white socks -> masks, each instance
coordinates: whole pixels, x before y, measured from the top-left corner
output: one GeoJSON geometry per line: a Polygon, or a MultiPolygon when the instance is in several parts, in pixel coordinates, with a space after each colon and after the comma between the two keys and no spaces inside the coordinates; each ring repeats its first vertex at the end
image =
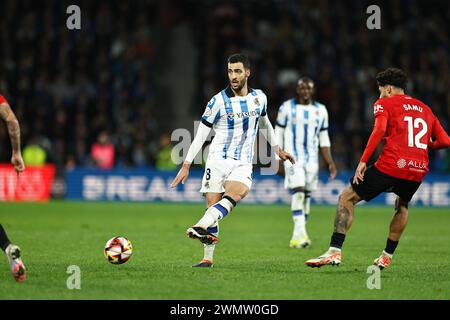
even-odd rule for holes
{"type": "Polygon", "coordinates": [[[311,198],[310,196],[310,192],[308,192],[308,195],[305,195],[304,204],[304,210],[305,218],[305,222],[307,222],[307,218],[309,214],[310,210],[310,202],[311,198]]]}
{"type": "Polygon", "coordinates": [[[220,201],[208,208],[204,215],[198,222],[195,226],[197,226],[206,229],[211,226],[215,225],[218,221],[222,219],[232,210],[236,203],[235,204],[234,200],[227,196],[226,196],[220,200],[220,201]]]}
{"type": "MultiPolygon", "coordinates": [[[[228,196],[224,196],[221,200],[207,209],[204,215],[198,222],[195,226],[197,226],[206,229],[207,231],[217,237],[219,233],[219,226],[218,222],[226,216],[236,206],[236,202],[232,198],[228,196]]],[[[204,244],[204,255],[203,260],[213,261],[213,256],[215,248],[215,244],[209,244],[211,245],[204,244]]]]}
{"type": "Polygon", "coordinates": [[[204,255],[203,260],[207,260],[211,262],[213,262],[213,256],[215,248],[215,244],[211,244],[211,245],[204,244],[204,255]]]}
{"type": "MultiPolygon", "coordinates": [[[[215,244],[209,244],[211,245],[204,244],[204,255],[203,260],[207,260],[211,262],[213,262],[213,256],[215,248],[215,244]]],[[[218,221],[216,224],[212,226],[207,228],[207,231],[217,237],[219,233],[219,228],[218,221]]]]}
{"type": "Polygon", "coordinates": [[[294,226],[292,240],[300,240],[305,237],[307,237],[306,228],[306,223],[304,211],[305,201],[305,194],[302,192],[297,192],[292,195],[291,210],[292,210],[294,226]]]}

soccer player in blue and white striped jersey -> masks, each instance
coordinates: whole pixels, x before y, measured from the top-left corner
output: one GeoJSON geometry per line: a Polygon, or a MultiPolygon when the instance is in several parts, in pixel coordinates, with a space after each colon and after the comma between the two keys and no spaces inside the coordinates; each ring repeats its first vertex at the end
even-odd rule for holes
{"type": "Polygon", "coordinates": [[[297,248],[304,248],[310,245],[311,241],[306,231],[306,222],[310,209],[310,201],[311,191],[316,190],[318,181],[319,161],[319,146],[322,155],[327,164],[332,180],[336,175],[336,167],[330,152],[330,141],[328,133],[328,112],[324,105],[312,100],[314,89],[314,82],[307,77],[299,79],[296,90],[297,97],[286,101],[282,104],[278,112],[277,121],[275,130],[279,146],[292,154],[295,158],[296,164],[285,163],[285,187],[292,192],[291,208],[293,216],[294,226],[293,233],[290,243],[290,247],[297,248]]]}
{"type": "Polygon", "coordinates": [[[267,116],[267,97],[261,90],[249,88],[247,83],[250,75],[250,64],[248,58],[241,54],[234,54],[228,58],[228,70],[229,86],[214,96],[207,105],[197,132],[182,167],[172,183],[172,187],[185,182],[188,176],[190,167],[196,154],[200,151],[211,130],[215,130],[215,136],[210,146],[209,152],[200,192],[205,193],[207,210],[202,218],[192,227],[187,229],[187,235],[192,238],[200,240],[204,245],[204,259],[196,267],[211,267],[213,263],[213,256],[215,245],[218,240],[218,222],[226,216],[248,193],[252,184],[252,163],[254,152],[254,145],[258,129],[261,128],[263,134],[281,160],[289,160],[294,163],[293,156],[278,147],[273,128],[267,116]]]}

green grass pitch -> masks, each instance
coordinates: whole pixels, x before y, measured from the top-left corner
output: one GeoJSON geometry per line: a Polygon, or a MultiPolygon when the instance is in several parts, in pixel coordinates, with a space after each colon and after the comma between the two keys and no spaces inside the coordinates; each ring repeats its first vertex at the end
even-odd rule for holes
{"type": "Polygon", "coordinates": [[[220,223],[220,242],[216,248],[214,269],[197,269],[190,266],[201,259],[203,251],[201,244],[185,236],[185,230],[200,218],[204,210],[202,205],[187,204],[50,202],[46,204],[22,204],[0,203],[0,220],[12,241],[21,246],[28,273],[27,281],[18,285],[11,276],[6,257],[0,253],[0,299],[176,299],[248,299],[253,300],[276,299],[450,299],[450,209],[424,208],[410,208],[410,220],[390,267],[381,273],[381,289],[369,290],[366,285],[368,277],[367,268],[384,247],[392,209],[387,207],[357,207],[354,222],[343,248],[343,263],[338,267],[325,266],[320,269],[310,269],[304,265],[305,260],[317,256],[327,249],[333,226],[335,208],[328,206],[313,206],[307,227],[312,240],[312,247],[305,249],[292,249],[288,247],[292,228],[292,219],[288,206],[272,206],[240,205],[220,223]],[[103,247],[107,240],[116,235],[126,236],[132,241],[134,248],[133,257],[123,265],[110,265],[103,255],[103,247]],[[67,290],[67,268],[72,264],[81,268],[81,290],[67,290]]]}

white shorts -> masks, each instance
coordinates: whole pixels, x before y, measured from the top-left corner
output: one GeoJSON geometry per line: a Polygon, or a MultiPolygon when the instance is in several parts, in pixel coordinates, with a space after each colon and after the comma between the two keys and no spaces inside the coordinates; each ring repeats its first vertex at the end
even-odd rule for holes
{"type": "Polygon", "coordinates": [[[292,189],[302,187],[309,191],[313,191],[317,189],[318,179],[319,165],[314,163],[297,163],[293,165],[287,161],[285,163],[285,189],[292,189]]]}
{"type": "Polygon", "coordinates": [[[225,192],[224,185],[226,181],[237,181],[243,183],[250,189],[252,184],[252,174],[253,166],[249,163],[232,159],[225,159],[221,160],[207,160],[205,168],[205,172],[202,181],[202,186],[200,190],[201,193],[221,193],[225,192]]]}

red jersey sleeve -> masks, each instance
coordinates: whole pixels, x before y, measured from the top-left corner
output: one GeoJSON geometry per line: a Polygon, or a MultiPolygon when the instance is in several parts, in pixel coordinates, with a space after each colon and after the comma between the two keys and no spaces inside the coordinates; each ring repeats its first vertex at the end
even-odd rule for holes
{"type": "Polygon", "coordinates": [[[0,104],[7,103],[8,103],[6,99],[1,95],[0,96],[0,104]]]}
{"type": "Polygon", "coordinates": [[[373,107],[374,111],[373,110],[375,120],[378,118],[382,117],[386,119],[386,121],[389,117],[389,107],[387,99],[383,98],[380,98],[375,102],[373,107]]]}
{"type": "Polygon", "coordinates": [[[383,138],[385,134],[387,126],[389,115],[389,111],[386,103],[383,103],[383,99],[380,99],[375,102],[374,107],[374,115],[375,121],[373,130],[369,139],[366,147],[360,161],[367,163],[376,148],[383,138]]]}
{"type": "Polygon", "coordinates": [[[432,130],[432,138],[434,140],[430,143],[429,147],[432,149],[438,149],[450,147],[450,138],[446,132],[441,125],[437,117],[435,117],[432,130]]]}

